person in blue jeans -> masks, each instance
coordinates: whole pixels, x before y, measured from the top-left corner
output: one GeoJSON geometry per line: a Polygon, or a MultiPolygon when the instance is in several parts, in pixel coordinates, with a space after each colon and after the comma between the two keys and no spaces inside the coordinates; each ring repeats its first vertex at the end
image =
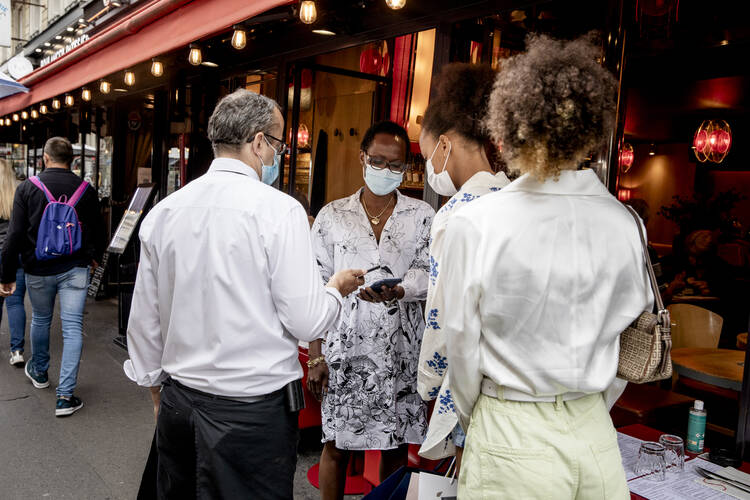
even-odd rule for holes
{"type": "MultiPolygon", "coordinates": [[[[0,322],[2,318],[2,305],[5,300],[8,313],[10,336],[10,364],[14,366],[23,366],[24,360],[23,356],[25,340],[26,316],[24,307],[25,285],[23,268],[19,266],[16,275],[16,291],[6,299],[0,295],[0,322]]],[[[4,159],[0,159],[0,247],[4,244],[8,231],[9,223],[14,203],[14,196],[19,183],[14,169],[11,163],[4,159]]]]}
{"type": "Polygon", "coordinates": [[[50,330],[56,299],[59,295],[63,347],[55,411],[56,416],[69,416],[84,406],[82,400],[74,395],[82,349],[82,324],[90,267],[96,267],[104,250],[105,234],[96,191],[70,170],[73,154],[72,146],[66,138],[52,137],[45,145],[43,154],[45,169],[37,178],[32,178],[21,183],[16,190],[8,232],[0,257],[2,261],[2,272],[0,276],[0,295],[8,297],[18,290],[17,274],[19,253],[25,273],[25,281],[32,308],[31,334],[32,356],[25,366],[25,373],[35,388],[42,389],[50,386],[48,374],[50,330]],[[60,201],[70,200],[70,204],[74,205],[81,228],[81,248],[69,254],[50,257],[44,253],[37,259],[36,244],[44,211],[53,199],[60,201]]]}
{"type": "Polygon", "coordinates": [[[10,364],[14,366],[23,366],[24,362],[23,354],[25,345],[26,314],[24,303],[24,299],[26,291],[24,270],[20,266],[16,273],[16,288],[13,294],[5,298],[0,296],[0,322],[2,319],[2,306],[4,301],[6,307],[10,333],[10,364]]]}

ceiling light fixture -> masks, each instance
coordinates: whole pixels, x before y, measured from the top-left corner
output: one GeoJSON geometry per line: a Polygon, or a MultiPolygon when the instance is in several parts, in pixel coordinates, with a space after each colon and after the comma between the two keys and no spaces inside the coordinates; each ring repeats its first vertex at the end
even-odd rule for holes
{"type": "Polygon", "coordinates": [[[18,122],[20,118],[18,114],[16,113],[15,112],[12,116],[12,118],[14,122],[18,122]]]}
{"type": "Polygon", "coordinates": [[[124,79],[124,83],[128,86],[133,86],[135,83],[135,75],[133,71],[131,70],[126,70],[125,72],[124,79]]]}
{"type": "Polygon", "coordinates": [[[300,2],[300,7],[299,16],[301,21],[306,24],[311,24],[315,22],[317,18],[317,9],[314,1],[310,0],[304,0],[300,2]]]}
{"type": "Polygon", "coordinates": [[[398,10],[404,7],[406,3],[406,0],[386,0],[386,3],[388,7],[394,10],[398,10]]]}
{"type": "Polygon", "coordinates": [[[236,50],[241,50],[245,48],[247,43],[247,35],[245,29],[239,25],[234,25],[234,32],[231,40],[231,44],[236,50]]]}
{"type": "Polygon", "coordinates": [[[42,114],[46,114],[48,111],[47,105],[43,104],[39,106],[39,113],[42,114]]]}
{"type": "Polygon", "coordinates": [[[29,116],[27,111],[25,110],[21,112],[21,119],[24,120],[28,119],[29,116]]]}
{"type": "Polygon", "coordinates": [[[163,63],[156,58],[152,58],[151,73],[154,77],[160,77],[163,75],[164,71],[163,63]]]}
{"type": "Polygon", "coordinates": [[[66,94],[64,98],[64,102],[67,107],[70,107],[74,105],[74,97],[70,94],[66,94]]]}
{"type": "Polygon", "coordinates": [[[38,110],[32,109],[30,113],[31,118],[33,119],[37,119],[39,116],[38,110]]]}
{"type": "Polygon", "coordinates": [[[82,90],[82,100],[87,102],[90,101],[91,101],[92,96],[91,91],[87,88],[84,87],[82,90]]]}
{"type": "Polygon", "coordinates": [[[111,90],[111,83],[105,80],[101,80],[99,88],[101,93],[104,94],[109,94],[111,90]]]}
{"type": "Polygon", "coordinates": [[[52,100],[52,107],[53,109],[58,110],[61,108],[61,104],[59,99],[56,98],[52,100]]]}
{"type": "Polygon", "coordinates": [[[199,45],[194,43],[189,44],[190,49],[188,59],[188,60],[191,65],[197,66],[202,63],[202,53],[201,49],[199,45]]]}

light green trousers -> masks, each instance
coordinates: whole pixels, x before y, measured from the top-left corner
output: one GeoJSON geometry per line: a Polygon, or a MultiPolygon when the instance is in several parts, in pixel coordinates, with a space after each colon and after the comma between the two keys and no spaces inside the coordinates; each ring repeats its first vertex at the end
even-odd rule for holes
{"type": "Polygon", "coordinates": [[[462,461],[458,492],[459,500],[481,499],[488,500],[510,499],[599,500],[618,500],[630,498],[617,441],[617,436],[601,394],[592,394],[576,400],[554,403],[514,402],[481,395],[474,407],[462,461]]]}

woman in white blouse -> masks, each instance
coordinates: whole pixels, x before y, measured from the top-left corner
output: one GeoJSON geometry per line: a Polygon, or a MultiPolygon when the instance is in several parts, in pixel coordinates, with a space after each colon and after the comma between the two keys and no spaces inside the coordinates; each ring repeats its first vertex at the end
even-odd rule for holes
{"type": "Polygon", "coordinates": [[[426,167],[429,184],[439,195],[451,197],[436,215],[431,228],[430,259],[432,266],[425,312],[427,320],[419,359],[418,391],[424,400],[437,399],[430,421],[427,435],[420,451],[421,455],[432,460],[456,454],[459,467],[465,434],[460,427],[450,393],[445,335],[433,318],[448,297],[436,294],[434,284],[440,270],[436,263],[448,258],[443,254],[443,239],[445,227],[452,214],[481,196],[499,190],[510,183],[504,172],[493,173],[485,148],[490,139],[488,132],[482,123],[496,74],[489,66],[455,63],[445,66],[435,82],[435,95],[425,113],[420,138],[420,148],[428,159],[426,167]]]}
{"type": "Polygon", "coordinates": [[[363,136],[359,164],[350,168],[361,168],[365,185],[351,196],[331,202],[320,211],[312,227],[313,248],[323,279],[356,261],[369,271],[365,277],[365,285],[358,294],[345,298],[340,322],[327,333],[322,351],[318,340],[310,344],[311,366],[307,382],[313,394],[322,399],[322,426],[324,446],[320,467],[320,489],[323,500],[343,498],[346,472],[351,450],[382,450],[380,474],[382,480],[407,462],[407,444],[421,444],[426,431],[426,406],[416,391],[417,365],[424,324],[422,305],[427,293],[428,273],[428,242],[434,211],[427,203],[402,195],[397,189],[401,183],[410,141],[405,130],[393,122],[381,122],[372,126],[363,136]],[[370,285],[385,278],[402,278],[401,283],[391,288],[384,287],[381,294],[370,285]]]}
{"type": "Polygon", "coordinates": [[[450,257],[440,262],[434,293],[447,296],[435,320],[447,339],[451,395],[467,437],[458,498],[629,499],[616,437],[603,393],[614,384],[618,362],[619,335],[641,312],[653,308],[638,231],[630,213],[608,192],[593,170],[577,170],[578,165],[593,151],[599,150],[614,126],[613,110],[616,81],[595,59],[600,50],[586,39],[563,43],[543,36],[529,39],[527,52],[504,61],[490,100],[487,124],[509,167],[523,175],[501,191],[481,197],[452,216],[445,230],[443,252],[450,257]]]}

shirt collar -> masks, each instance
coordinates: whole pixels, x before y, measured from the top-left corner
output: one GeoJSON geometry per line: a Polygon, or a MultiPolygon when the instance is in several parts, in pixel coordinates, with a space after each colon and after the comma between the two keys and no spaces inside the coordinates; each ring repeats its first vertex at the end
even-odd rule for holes
{"type": "Polygon", "coordinates": [[[253,168],[241,161],[236,159],[221,157],[214,159],[209,169],[209,172],[215,172],[220,171],[227,172],[231,172],[248,176],[256,180],[260,180],[257,173],[253,168]]]}
{"type": "Polygon", "coordinates": [[[461,188],[462,191],[467,188],[471,188],[475,186],[490,186],[503,187],[511,183],[504,172],[498,172],[494,174],[487,171],[482,171],[475,174],[468,180],[465,183],[461,188]]]}
{"type": "Polygon", "coordinates": [[[608,196],[609,192],[599,179],[595,171],[590,169],[577,171],[569,170],[565,170],[561,172],[558,180],[550,179],[540,182],[529,174],[525,174],[514,181],[504,188],[502,192],[514,191],[518,191],[557,195],[602,196],[608,196]]]}
{"type": "MultiPolygon", "coordinates": [[[[363,211],[362,205],[360,199],[365,187],[363,187],[349,197],[343,205],[342,209],[354,212],[359,211],[363,211]]],[[[402,211],[407,208],[404,202],[404,196],[397,188],[395,191],[397,199],[393,212],[394,214],[402,211]]]]}

